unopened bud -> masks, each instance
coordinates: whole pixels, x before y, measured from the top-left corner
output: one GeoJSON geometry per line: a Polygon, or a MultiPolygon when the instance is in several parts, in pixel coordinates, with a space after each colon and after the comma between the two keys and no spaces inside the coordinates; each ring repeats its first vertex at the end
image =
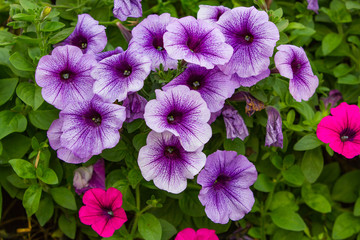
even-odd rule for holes
{"type": "Polygon", "coordinates": [[[46,6],[41,13],[41,17],[40,15],[41,20],[44,20],[50,13],[52,9],[50,8],[52,7],[46,6]]]}

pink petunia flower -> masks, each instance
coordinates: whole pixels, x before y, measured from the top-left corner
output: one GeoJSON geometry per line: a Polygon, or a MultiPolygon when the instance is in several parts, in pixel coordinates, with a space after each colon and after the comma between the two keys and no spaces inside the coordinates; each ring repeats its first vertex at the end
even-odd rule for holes
{"type": "Polygon", "coordinates": [[[114,233],[114,231],[118,229],[127,221],[127,217],[125,211],[121,208],[122,202],[122,195],[120,191],[114,188],[110,188],[106,191],[102,189],[98,188],[94,188],[86,191],[83,197],[83,202],[85,205],[80,208],[79,212],[79,216],[80,220],[83,224],[90,225],[96,233],[97,232],[102,238],[111,237],[114,233]]]}
{"type": "Polygon", "coordinates": [[[206,229],[204,228],[197,231],[194,231],[196,230],[190,228],[186,228],[179,232],[176,237],[175,240],[219,240],[219,239],[215,233],[215,230],[206,229]]]}
{"type": "Polygon", "coordinates": [[[336,152],[345,156],[345,157],[350,159],[360,154],[360,110],[358,106],[354,105],[349,105],[344,102],[335,108],[332,108],[331,111],[332,116],[328,116],[322,119],[318,125],[317,130],[317,137],[325,143],[329,143],[330,148],[336,152]]]}

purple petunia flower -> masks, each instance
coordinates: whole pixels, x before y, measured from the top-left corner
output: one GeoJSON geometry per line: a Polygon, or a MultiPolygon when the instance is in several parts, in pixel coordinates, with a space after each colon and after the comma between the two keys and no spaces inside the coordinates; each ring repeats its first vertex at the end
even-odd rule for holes
{"type": "Polygon", "coordinates": [[[58,109],[62,109],[71,102],[76,101],[82,101],[90,99],[94,95],[92,91],[94,80],[90,75],[90,74],[96,63],[94,55],[90,54],[83,54],[81,50],[77,47],[68,45],[69,46],[63,46],[57,47],[52,51],[52,55],[43,56],[39,62],[35,74],[36,83],[42,88],[42,95],[45,101],[53,105],[58,109]]]}
{"type": "Polygon", "coordinates": [[[160,66],[161,63],[164,67],[164,70],[171,69],[176,69],[178,64],[176,60],[169,57],[167,51],[164,49],[163,36],[166,31],[166,27],[172,22],[176,21],[176,18],[171,17],[169,13],[164,13],[159,16],[154,14],[150,15],[137,25],[132,31],[133,37],[129,47],[134,47],[141,50],[143,54],[148,56],[152,61],[151,69],[154,70],[160,66]],[[135,41],[135,46],[132,46],[135,41]]]}
{"type": "Polygon", "coordinates": [[[209,141],[212,135],[211,127],[207,123],[210,118],[210,112],[205,102],[199,93],[184,86],[180,85],[167,90],[168,91],[155,90],[156,95],[156,99],[149,101],[145,107],[145,111],[144,116],[147,126],[158,133],[168,131],[179,137],[182,147],[187,151],[194,151],[209,141]]]}
{"type": "Polygon", "coordinates": [[[202,185],[199,195],[199,200],[205,207],[206,214],[214,223],[226,224],[230,219],[236,221],[244,217],[244,215],[250,212],[255,200],[252,191],[248,188],[257,180],[257,172],[255,167],[244,155],[237,155],[237,153],[233,151],[221,151],[219,150],[208,156],[206,162],[204,169],[199,174],[197,180],[198,184],[202,185]]]}
{"type": "Polygon", "coordinates": [[[320,99],[324,102],[325,108],[328,108],[329,104],[331,109],[332,108],[335,107],[340,100],[343,99],[341,92],[335,89],[331,90],[330,89],[329,96],[326,98],[322,98],[320,99]]]}
{"type": "Polygon", "coordinates": [[[123,101],[123,105],[126,109],[126,122],[131,122],[135,120],[140,118],[143,119],[144,117],[145,105],[147,104],[147,100],[138,94],[136,93],[132,93],[127,96],[127,98],[123,101]]]}
{"type": "Polygon", "coordinates": [[[198,148],[196,151],[188,152],[182,147],[178,138],[169,132],[157,133],[155,131],[151,131],[147,138],[147,145],[140,149],[138,158],[138,162],[142,175],[147,181],[154,180],[154,184],[160,189],[176,194],[184,191],[187,185],[187,179],[193,179],[196,174],[198,174],[205,164],[206,156],[202,151],[202,147],[198,148]]]}
{"type": "Polygon", "coordinates": [[[226,129],[227,137],[228,139],[232,139],[239,138],[243,140],[249,135],[248,130],[243,119],[239,114],[238,111],[231,106],[229,105],[225,105],[223,110],[222,113],[224,120],[226,129]]]}
{"type": "Polygon", "coordinates": [[[318,13],[319,8],[318,1],[318,0],[307,0],[308,4],[307,9],[314,11],[317,15],[318,13]]]}
{"type": "Polygon", "coordinates": [[[254,85],[260,81],[266,78],[270,75],[270,71],[271,70],[267,69],[266,70],[258,75],[244,78],[239,77],[237,73],[234,73],[232,76],[231,80],[237,82],[238,84],[238,86],[249,87],[253,86],[254,85]]]}
{"type": "Polygon", "coordinates": [[[238,85],[235,81],[230,81],[231,76],[225,74],[216,67],[210,70],[204,68],[197,65],[190,65],[186,70],[162,88],[165,90],[175,86],[182,85],[188,86],[191,89],[199,92],[201,96],[206,102],[210,112],[216,112],[222,109],[227,98],[231,97],[238,85]]]}
{"type": "Polygon", "coordinates": [[[104,161],[103,159],[99,159],[96,163],[87,167],[81,167],[76,169],[74,173],[73,184],[76,193],[80,195],[90,189],[95,188],[106,189],[105,186],[105,166],[104,161]]]}
{"type": "Polygon", "coordinates": [[[141,0],[114,0],[114,6],[113,13],[115,17],[122,21],[125,21],[128,17],[132,17],[137,18],[142,16],[142,11],[141,0]]]}
{"type": "Polygon", "coordinates": [[[60,112],[60,116],[63,120],[62,134],[60,140],[62,146],[65,146],[77,156],[81,158],[85,158],[89,156],[100,154],[103,149],[114,147],[119,141],[120,137],[119,131],[126,117],[125,107],[115,104],[103,102],[99,97],[95,96],[91,101],[75,102],[68,105],[65,109],[60,112]]]}
{"type": "Polygon", "coordinates": [[[231,45],[234,49],[234,52],[229,62],[224,65],[218,67],[227,75],[237,73],[239,77],[246,78],[262,74],[268,67],[270,63],[269,57],[273,56],[273,51],[277,41],[279,40],[279,32],[275,24],[269,21],[269,18],[267,13],[263,11],[259,11],[254,7],[247,8],[245,7],[238,7],[224,13],[220,18],[218,22],[219,28],[224,35],[227,43],[231,45]]]}
{"type": "Polygon", "coordinates": [[[203,5],[199,5],[199,10],[197,14],[197,19],[201,19],[207,21],[211,23],[216,23],[222,15],[225,12],[230,10],[229,8],[222,6],[217,6],[203,5]]]}
{"type": "Polygon", "coordinates": [[[216,65],[227,63],[233,54],[233,50],[231,46],[225,43],[224,35],[214,26],[203,20],[196,20],[193,16],[188,16],[175,21],[167,26],[167,31],[164,35],[164,47],[171,58],[176,59],[182,59],[190,63],[192,63],[211,69],[216,65]]]}
{"type": "Polygon", "coordinates": [[[266,127],[266,131],[265,146],[269,147],[272,146],[279,147],[283,148],[283,141],[282,124],[282,120],[279,111],[275,108],[270,106],[266,108],[268,116],[267,126],[266,127]]]}
{"type": "Polygon", "coordinates": [[[222,109],[216,112],[212,112],[210,118],[208,122],[208,124],[212,124],[217,118],[218,117],[221,115],[222,111],[222,109]]]}
{"type": "Polygon", "coordinates": [[[319,84],[318,78],[313,73],[309,61],[303,48],[298,47],[291,45],[282,45],[276,48],[280,51],[276,53],[274,58],[276,67],[279,71],[280,75],[290,79],[289,88],[291,94],[296,101],[301,102],[301,100],[307,101],[314,93],[319,84]]]}
{"type": "Polygon", "coordinates": [[[124,52],[124,51],[121,47],[117,47],[116,49],[111,51],[101,52],[96,54],[95,57],[98,62],[106,58],[117,54],[120,53],[124,52]]]}
{"type": "Polygon", "coordinates": [[[62,42],[56,45],[59,46],[68,45],[72,45],[78,47],[85,53],[91,53],[95,54],[101,52],[105,47],[107,43],[107,39],[104,26],[100,25],[98,21],[94,20],[89,14],[82,14],[78,16],[78,21],[76,26],[73,32],[69,37],[62,42]]]}
{"type": "Polygon", "coordinates": [[[151,62],[146,56],[139,54],[135,50],[128,49],[127,51],[111,56],[100,61],[91,73],[91,76],[96,80],[94,84],[93,91],[104,100],[112,102],[116,100],[120,101],[124,100],[129,92],[135,92],[141,89],[144,85],[144,81],[149,74],[151,62]]]}

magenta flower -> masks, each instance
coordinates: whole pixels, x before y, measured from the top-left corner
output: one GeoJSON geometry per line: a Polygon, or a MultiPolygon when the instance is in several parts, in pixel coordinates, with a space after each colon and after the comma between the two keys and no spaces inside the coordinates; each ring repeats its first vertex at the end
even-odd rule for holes
{"type": "Polygon", "coordinates": [[[308,4],[307,9],[314,11],[317,15],[318,13],[319,8],[318,1],[318,0],[307,0],[308,4]]]}
{"type": "Polygon", "coordinates": [[[272,146],[279,147],[283,148],[283,141],[282,124],[282,120],[279,111],[275,108],[270,106],[266,108],[268,116],[267,124],[266,129],[265,146],[269,147],[272,146]]]}
{"type": "Polygon", "coordinates": [[[248,8],[244,7],[238,7],[228,11],[227,11],[222,15],[217,23],[221,31],[224,35],[227,43],[231,45],[234,49],[234,52],[229,62],[224,65],[218,67],[227,75],[237,73],[239,77],[246,78],[262,74],[268,67],[270,63],[270,58],[273,54],[274,47],[279,39],[279,32],[275,24],[269,21],[268,14],[264,11],[260,11],[253,7],[248,8]]]}
{"type": "Polygon", "coordinates": [[[147,138],[147,145],[140,149],[138,158],[138,162],[142,175],[147,181],[154,180],[154,184],[160,189],[177,194],[185,190],[187,185],[187,179],[193,179],[196,174],[198,174],[205,164],[206,156],[202,151],[202,147],[198,148],[196,151],[190,152],[185,151],[183,147],[182,147],[178,138],[169,132],[158,133],[151,131],[147,138]]]}
{"type": "Polygon", "coordinates": [[[182,85],[188,86],[191,89],[199,92],[201,96],[206,102],[210,112],[216,112],[222,109],[224,105],[226,99],[231,97],[238,85],[235,81],[230,80],[231,76],[226,75],[216,67],[213,69],[209,70],[200,66],[192,64],[182,73],[162,88],[165,90],[175,86],[182,85]]]}
{"type": "Polygon", "coordinates": [[[244,78],[240,77],[239,77],[237,73],[234,73],[231,78],[231,80],[237,82],[238,84],[238,86],[246,87],[250,87],[256,84],[260,81],[266,78],[270,75],[270,71],[271,70],[267,69],[266,70],[258,75],[244,78]]]}
{"type": "Polygon", "coordinates": [[[140,118],[143,119],[144,117],[145,105],[147,104],[147,100],[138,94],[136,93],[130,93],[132,94],[128,94],[127,98],[123,101],[123,105],[126,109],[126,122],[131,122],[135,120],[140,118]]]}
{"type": "Polygon", "coordinates": [[[197,20],[191,16],[187,16],[171,23],[166,27],[167,31],[164,35],[164,46],[169,56],[174,59],[182,59],[190,63],[192,63],[211,69],[216,65],[227,63],[233,54],[233,49],[230,45],[226,44],[224,36],[214,25],[202,20],[197,20]]]}
{"type": "Polygon", "coordinates": [[[210,112],[205,102],[199,93],[184,86],[180,85],[169,89],[167,91],[155,90],[156,95],[156,99],[149,101],[145,107],[145,112],[144,116],[147,126],[159,133],[168,131],[178,137],[183,148],[187,151],[195,151],[207,142],[208,142],[212,135],[211,127],[207,123],[210,118],[210,112]]]}
{"type": "Polygon", "coordinates": [[[243,119],[236,109],[229,105],[225,105],[223,109],[222,113],[224,120],[226,129],[227,139],[232,139],[239,138],[243,140],[249,135],[248,130],[243,119]]]}
{"type": "Polygon", "coordinates": [[[248,188],[257,180],[257,172],[255,167],[244,155],[237,155],[237,153],[233,151],[221,151],[219,150],[208,156],[204,169],[199,174],[197,180],[198,184],[202,185],[199,195],[199,200],[205,207],[206,214],[214,223],[226,224],[230,219],[236,221],[244,217],[244,215],[250,212],[255,200],[252,191],[248,188]]]}
{"type": "Polygon", "coordinates": [[[104,100],[111,102],[114,102],[115,100],[122,101],[126,98],[129,92],[135,92],[141,89],[144,85],[144,81],[149,74],[151,62],[146,56],[139,54],[135,50],[128,49],[127,51],[108,57],[99,62],[90,75],[96,80],[94,84],[93,91],[104,100]]]}
{"type": "Polygon", "coordinates": [[[175,240],[219,240],[219,239],[215,233],[215,230],[205,229],[205,228],[195,231],[195,230],[190,228],[186,228],[179,232],[175,238],[175,240]]]}
{"type": "Polygon", "coordinates": [[[217,6],[203,5],[199,5],[199,10],[197,14],[197,19],[201,19],[207,21],[211,23],[216,23],[222,15],[225,12],[230,10],[229,8],[222,6],[217,6]]]}
{"type": "Polygon", "coordinates": [[[135,27],[133,28],[132,33],[133,37],[130,44],[130,48],[137,48],[136,50],[141,52],[152,60],[151,69],[154,70],[160,66],[161,63],[164,67],[164,70],[172,69],[176,69],[178,64],[177,60],[173,59],[169,57],[167,52],[164,47],[163,38],[164,33],[166,32],[166,28],[168,25],[176,20],[176,18],[171,17],[169,13],[164,13],[159,16],[154,14],[150,15],[141,22],[135,27]]]}
{"type": "Polygon", "coordinates": [[[117,47],[115,50],[103,52],[98,53],[95,55],[95,59],[99,62],[104,59],[111,56],[116,55],[116,54],[124,52],[124,51],[121,47],[117,47]]]}
{"type": "Polygon", "coordinates": [[[344,102],[335,108],[332,108],[331,111],[332,116],[328,116],[322,119],[317,127],[317,137],[325,143],[329,143],[330,148],[336,152],[350,159],[356,156],[360,155],[360,110],[358,106],[354,105],[349,105],[344,102]]]}
{"type": "Polygon", "coordinates": [[[276,48],[279,50],[275,55],[274,59],[276,67],[279,71],[280,75],[290,79],[289,85],[289,89],[291,94],[296,101],[301,102],[301,100],[307,101],[315,92],[316,88],[318,87],[319,81],[316,75],[313,74],[309,61],[303,48],[298,47],[291,45],[281,45],[276,48]]]}
{"type": "Polygon", "coordinates": [[[55,106],[56,108],[61,109],[65,108],[68,104],[74,101],[82,101],[90,99],[94,96],[92,91],[94,80],[90,75],[90,74],[96,63],[94,55],[88,54],[83,54],[79,48],[70,45],[64,46],[57,47],[52,51],[52,55],[43,56],[39,62],[35,74],[36,83],[42,88],[42,95],[45,101],[55,106]]]}
{"type": "Polygon", "coordinates": [[[90,189],[95,188],[105,189],[105,166],[104,161],[103,159],[99,159],[96,163],[87,167],[80,167],[76,169],[74,173],[73,184],[76,193],[80,195],[90,189]]]}
{"type": "Polygon", "coordinates": [[[122,21],[125,21],[128,17],[132,17],[137,18],[142,16],[142,11],[141,0],[114,0],[114,6],[113,13],[115,17],[122,21]]]}
{"type": "Polygon", "coordinates": [[[114,234],[114,231],[120,228],[127,221],[127,217],[125,211],[121,208],[122,202],[122,195],[120,191],[114,188],[110,188],[106,191],[102,189],[97,188],[93,188],[85,192],[83,198],[83,202],[85,205],[80,208],[79,212],[79,216],[80,220],[83,224],[90,225],[100,236],[105,238],[110,237],[114,234]]]}
{"type": "Polygon", "coordinates": [[[91,53],[95,54],[101,52],[105,47],[107,43],[107,39],[104,26],[100,25],[98,21],[94,20],[89,14],[82,14],[78,16],[78,21],[76,26],[73,32],[69,37],[62,42],[56,45],[59,46],[68,45],[72,45],[77,47],[81,49],[85,53],[91,53]]]}

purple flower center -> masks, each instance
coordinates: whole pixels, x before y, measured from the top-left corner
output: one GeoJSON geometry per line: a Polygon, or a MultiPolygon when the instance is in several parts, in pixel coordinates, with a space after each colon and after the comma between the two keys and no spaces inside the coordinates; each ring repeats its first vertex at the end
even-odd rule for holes
{"type": "Polygon", "coordinates": [[[237,37],[239,40],[240,44],[251,44],[253,42],[254,38],[254,37],[251,33],[247,31],[244,31],[240,33],[237,33],[237,37]]]}
{"type": "Polygon", "coordinates": [[[171,159],[178,159],[180,155],[180,152],[177,147],[173,146],[167,146],[164,151],[164,154],[166,158],[171,159]]]}
{"type": "Polygon", "coordinates": [[[346,129],[342,130],[340,134],[340,138],[342,142],[351,141],[355,138],[356,134],[356,131],[353,130],[349,128],[344,128],[346,129]]]}
{"type": "Polygon", "coordinates": [[[189,48],[191,52],[196,52],[194,53],[198,52],[200,44],[201,44],[201,39],[197,38],[188,37],[187,43],[186,44],[189,48]]]}
{"type": "Polygon", "coordinates": [[[97,126],[100,126],[102,121],[102,119],[101,115],[97,112],[93,110],[83,116],[83,118],[87,120],[90,124],[97,126]]]}
{"type": "Polygon", "coordinates": [[[203,76],[199,75],[192,75],[188,78],[187,83],[187,84],[190,88],[194,90],[198,90],[202,85],[203,76]]]}
{"type": "Polygon", "coordinates": [[[77,37],[73,39],[72,44],[73,45],[77,46],[78,47],[83,50],[87,48],[87,44],[88,44],[87,40],[88,39],[82,36],[77,36],[77,37]]]}
{"type": "Polygon", "coordinates": [[[167,122],[170,124],[175,124],[181,121],[182,117],[182,113],[175,110],[174,110],[170,112],[167,117],[167,122]]]}
{"type": "Polygon", "coordinates": [[[223,174],[220,174],[217,178],[214,183],[214,187],[216,188],[220,188],[226,185],[227,182],[231,180],[231,177],[228,176],[223,174]]]}
{"type": "Polygon", "coordinates": [[[72,75],[72,72],[71,72],[67,70],[64,70],[60,72],[60,77],[61,79],[66,81],[69,80],[72,75]]]}
{"type": "Polygon", "coordinates": [[[152,44],[156,50],[157,49],[159,51],[163,51],[164,49],[163,42],[163,38],[155,37],[153,40],[152,44]]]}
{"type": "Polygon", "coordinates": [[[296,74],[301,68],[302,64],[295,59],[291,62],[291,67],[294,74],[296,74]]]}
{"type": "Polygon", "coordinates": [[[116,69],[120,76],[126,77],[130,76],[132,72],[132,67],[126,62],[122,62],[124,63],[120,63],[122,64],[116,68],[116,69]]]}

